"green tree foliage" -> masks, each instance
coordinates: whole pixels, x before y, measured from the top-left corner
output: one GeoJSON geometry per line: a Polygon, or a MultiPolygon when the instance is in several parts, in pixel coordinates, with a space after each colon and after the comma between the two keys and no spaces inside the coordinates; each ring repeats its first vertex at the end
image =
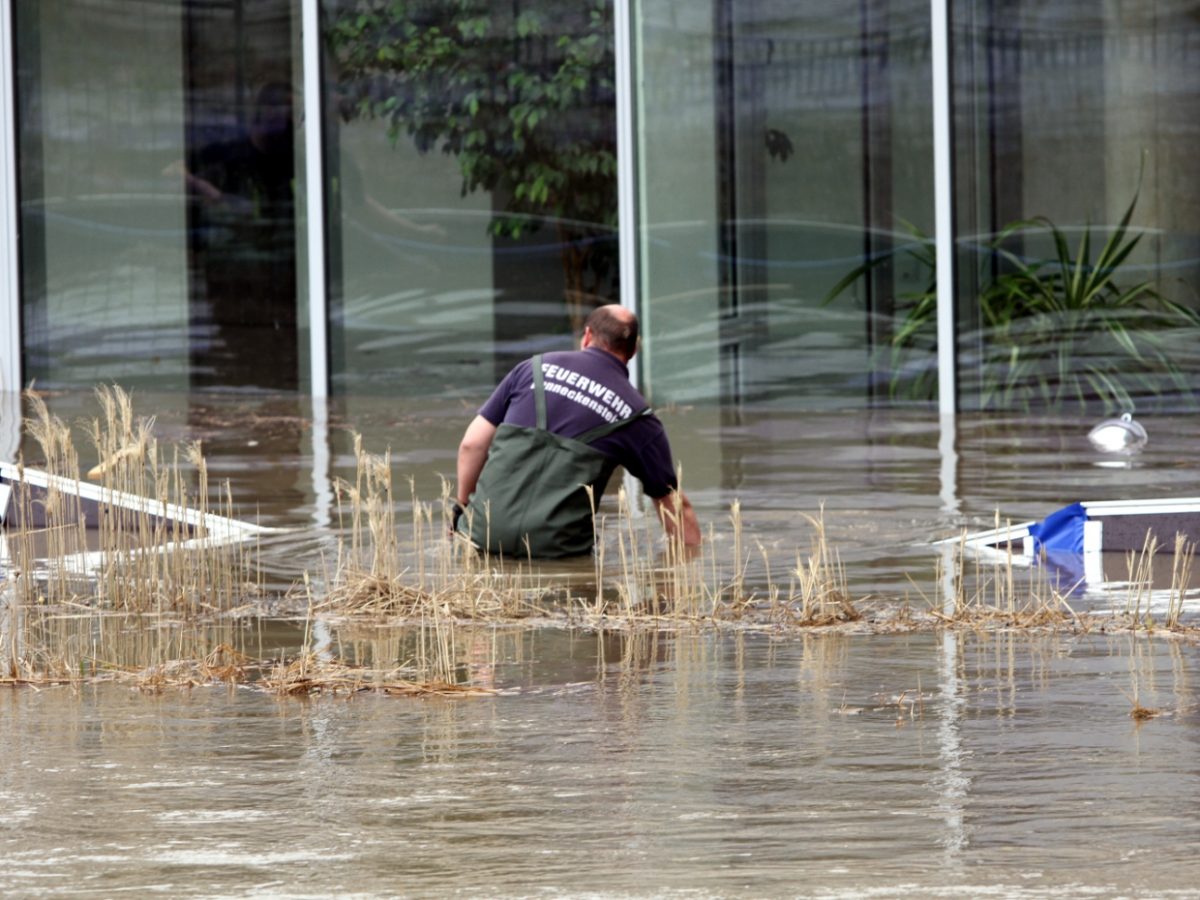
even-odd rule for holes
{"type": "Polygon", "coordinates": [[[613,32],[611,0],[539,0],[528,8],[485,0],[358,0],[340,4],[328,30],[345,117],[375,119],[384,122],[394,143],[407,135],[421,152],[438,151],[455,156],[462,172],[462,195],[481,190],[493,192],[504,204],[489,226],[494,236],[516,238],[551,221],[562,243],[567,302],[573,319],[611,291],[617,210],[613,32]]]}

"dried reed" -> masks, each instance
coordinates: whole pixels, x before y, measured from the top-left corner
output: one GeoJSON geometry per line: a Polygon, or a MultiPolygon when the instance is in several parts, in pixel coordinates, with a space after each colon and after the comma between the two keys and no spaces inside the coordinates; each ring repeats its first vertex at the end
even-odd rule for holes
{"type": "Polygon", "coordinates": [[[252,574],[254,547],[220,524],[233,520],[233,504],[228,485],[219,491],[220,503],[212,509],[206,463],[196,443],[184,448],[183,461],[175,448],[168,464],[152,434],[153,419],[135,418],[130,396],[118,387],[100,387],[95,393],[102,412],[86,428],[100,461],[88,474],[100,480],[99,501],[81,500],[79,459],[69,426],[50,412],[40,395],[25,393],[32,414],[25,426],[41,450],[43,467],[50,478],[43,492],[26,481],[24,462],[18,463],[19,478],[13,502],[15,527],[7,531],[15,568],[23,573],[20,601],[29,604],[87,603],[116,610],[201,615],[226,612],[260,589],[252,574]]]}
{"type": "Polygon", "coordinates": [[[936,599],[925,596],[930,616],[942,625],[979,629],[1011,628],[1088,629],[1089,619],[1079,617],[1066,598],[1077,584],[1063,589],[1044,566],[1036,565],[1024,570],[1027,576],[1018,582],[1018,572],[1012,552],[1013,541],[1006,541],[1003,555],[992,556],[990,567],[968,553],[965,531],[958,543],[951,548],[948,561],[939,560],[935,581],[941,585],[946,574],[941,567],[949,565],[949,587],[936,599]]]}
{"type": "Polygon", "coordinates": [[[1185,598],[1192,581],[1192,572],[1196,550],[1196,543],[1188,540],[1184,534],[1176,534],[1172,564],[1172,578],[1169,590],[1168,605],[1165,621],[1166,628],[1176,630],[1180,629],[1185,598]]]}
{"type": "Polygon", "coordinates": [[[1186,600],[1196,592],[1191,586],[1196,547],[1184,534],[1176,533],[1171,555],[1171,581],[1166,591],[1156,589],[1155,563],[1162,555],[1163,547],[1148,529],[1140,551],[1126,553],[1127,580],[1112,586],[1108,593],[1123,591],[1125,596],[1123,611],[1113,611],[1111,626],[1150,632],[1160,627],[1173,632],[1193,633],[1196,629],[1183,621],[1186,600]],[[1161,625],[1154,617],[1155,608],[1164,610],[1161,625]]]}
{"type": "Polygon", "coordinates": [[[494,694],[493,689],[470,684],[455,683],[441,678],[427,680],[415,677],[413,671],[404,667],[381,669],[351,664],[336,660],[326,660],[309,654],[275,665],[265,674],[261,683],[267,690],[280,695],[314,694],[343,695],[366,692],[373,692],[399,696],[431,696],[454,697],[484,696],[494,694]]]}
{"type": "MultiPolygon", "coordinates": [[[[732,560],[721,549],[729,544],[712,527],[699,548],[684,546],[682,528],[670,528],[664,540],[654,516],[645,515],[623,487],[616,494],[617,515],[612,518],[593,507],[596,547],[593,559],[594,582],[583,595],[566,583],[546,583],[532,560],[480,553],[451,531],[446,514],[437,522],[436,506],[421,502],[410,483],[412,544],[399,545],[390,456],[370,454],[355,437],[356,471],[354,481],[338,483],[338,518],[343,527],[335,570],[325,578],[325,593],[311,604],[315,613],[421,624],[440,641],[453,641],[452,623],[482,621],[552,620],[604,628],[681,623],[748,623],[817,627],[855,621],[861,617],[849,595],[845,572],[825,533],[823,514],[805,517],[814,531],[810,555],[799,557],[786,590],[772,582],[769,552],[758,542],[767,578],[766,590],[750,590],[740,503],[731,505],[732,560]]],[[[679,495],[663,507],[663,515],[679,522],[682,512],[679,495]]],[[[450,485],[443,483],[441,509],[448,507],[450,485]]]]}
{"type": "Polygon", "coordinates": [[[360,436],[355,436],[356,475],[354,482],[337,482],[337,514],[341,529],[336,568],[325,576],[326,593],[312,604],[315,612],[434,623],[450,620],[512,620],[551,614],[540,602],[550,593],[531,566],[478,554],[468,542],[450,533],[448,484],[443,484],[441,504],[422,503],[409,482],[412,511],[412,543],[402,548],[396,519],[391,454],[376,455],[365,450],[360,436]]]}
{"type": "Polygon", "coordinates": [[[396,695],[474,696],[493,692],[486,686],[474,683],[472,670],[494,668],[494,659],[480,655],[478,643],[461,652],[452,645],[418,633],[416,652],[405,655],[397,644],[379,645],[370,656],[371,664],[344,661],[313,645],[311,630],[307,628],[301,651],[273,659],[262,656],[261,643],[256,656],[247,648],[257,634],[245,623],[223,622],[197,623],[150,614],[127,614],[76,606],[70,611],[54,611],[49,608],[21,609],[19,617],[11,607],[0,608],[0,686],[41,686],[116,683],[147,692],[215,685],[242,685],[280,695],[339,694],[373,691],[396,695]]]}
{"type": "MultiPolygon", "coordinates": [[[[1050,569],[1039,560],[1025,570],[1015,564],[1011,541],[1006,541],[1003,555],[991,555],[990,567],[967,552],[965,533],[950,552],[950,587],[943,597],[929,601],[929,614],[943,624],[975,628],[1049,628],[1086,632],[1100,628],[1107,630],[1149,631],[1159,627],[1153,615],[1156,601],[1163,601],[1164,592],[1154,590],[1154,566],[1163,548],[1149,531],[1140,550],[1126,555],[1127,581],[1092,587],[1094,595],[1115,594],[1124,602],[1112,610],[1079,614],[1066,599],[1082,584],[1078,581],[1065,587],[1051,578],[1050,569]]],[[[1185,600],[1195,592],[1190,589],[1196,546],[1183,535],[1175,536],[1171,585],[1165,593],[1166,606],[1162,626],[1173,631],[1194,633],[1196,628],[1183,622],[1185,600]]],[[[941,562],[936,581],[942,584],[941,562]]]]}

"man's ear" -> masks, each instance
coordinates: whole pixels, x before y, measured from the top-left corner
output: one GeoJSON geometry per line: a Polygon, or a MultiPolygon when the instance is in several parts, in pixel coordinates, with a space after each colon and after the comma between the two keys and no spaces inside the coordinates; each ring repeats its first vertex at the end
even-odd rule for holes
{"type": "Polygon", "coordinates": [[[593,336],[590,327],[585,327],[581,338],[580,345],[581,349],[587,349],[593,342],[593,336]]]}

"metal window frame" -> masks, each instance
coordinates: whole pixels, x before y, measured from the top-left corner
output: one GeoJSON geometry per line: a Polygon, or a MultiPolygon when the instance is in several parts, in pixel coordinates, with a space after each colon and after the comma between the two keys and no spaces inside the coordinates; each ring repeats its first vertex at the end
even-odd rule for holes
{"type": "Polygon", "coordinates": [[[332,452],[329,429],[328,406],[330,382],[328,324],[327,231],[325,219],[327,209],[325,193],[327,183],[324,150],[324,106],[322,92],[323,71],[321,61],[320,0],[303,0],[301,31],[304,81],[305,203],[307,254],[307,295],[308,305],[310,397],[312,421],[311,438],[311,483],[314,497],[313,520],[318,529],[328,527],[331,523],[334,496],[330,472],[332,452]]]}
{"type": "Polygon", "coordinates": [[[329,393],[328,291],[327,272],[325,177],[320,17],[319,0],[302,0],[302,41],[304,84],[305,195],[306,201],[307,278],[309,339],[310,393],[314,400],[326,398],[329,393]]]}
{"type": "MultiPolygon", "coordinates": [[[[614,48],[616,109],[619,283],[621,304],[640,316],[639,279],[639,226],[637,206],[637,173],[636,133],[634,39],[634,0],[614,0],[614,48]]],[[[639,364],[630,367],[630,378],[635,387],[641,386],[640,355],[639,364]]]]}
{"type": "Polygon", "coordinates": [[[15,117],[15,65],[12,0],[0,0],[0,391],[20,391],[23,382],[18,229],[18,186],[16,160],[17,136],[15,117]]]}
{"type": "Polygon", "coordinates": [[[949,0],[931,0],[931,56],[934,168],[935,244],[937,293],[938,412],[943,417],[954,417],[958,404],[956,369],[953,183],[953,142],[951,107],[951,43],[949,0]]]}

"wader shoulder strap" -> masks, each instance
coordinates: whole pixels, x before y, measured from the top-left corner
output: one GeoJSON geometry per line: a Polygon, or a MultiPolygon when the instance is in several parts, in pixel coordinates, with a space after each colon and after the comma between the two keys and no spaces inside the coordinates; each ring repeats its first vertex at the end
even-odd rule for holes
{"type": "Polygon", "coordinates": [[[547,427],[547,416],[543,382],[542,357],[540,353],[531,359],[533,374],[533,384],[535,395],[536,417],[536,426],[538,430],[545,431],[547,427]]]}
{"type": "MultiPolygon", "coordinates": [[[[547,416],[542,367],[542,355],[538,354],[531,359],[536,412],[536,428],[541,431],[547,431],[547,416]]],[[[594,441],[608,435],[638,419],[653,413],[652,407],[647,407],[626,418],[599,426],[574,439],[582,444],[590,444],[594,441]]]]}
{"type": "Polygon", "coordinates": [[[647,407],[626,418],[597,427],[579,436],[575,440],[585,444],[589,444],[618,430],[638,419],[653,414],[652,407],[647,407]]]}

